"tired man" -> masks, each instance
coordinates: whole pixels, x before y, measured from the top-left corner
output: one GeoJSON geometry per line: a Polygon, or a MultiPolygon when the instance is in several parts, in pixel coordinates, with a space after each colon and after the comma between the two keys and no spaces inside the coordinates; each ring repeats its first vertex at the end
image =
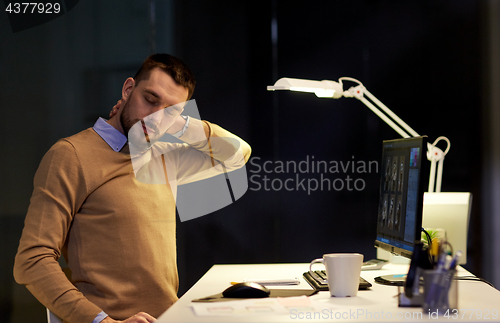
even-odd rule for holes
{"type": "Polygon", "coordinates": [[[101,118],[92,127],[70,137],[59,140],[43,157],[34,179],[34,188],[14,266],[14,275],[17,282],[25,285],[38,300],[66,322],[74,323],[123,322],[130,323],[151,322],[177,300],[178,278],[176,262],[175,203],[177,185],[214,175],[217,163],[235,170],[250,157],[250,147],[243,140],[214,124],[181,115],[185,103],[193,95],[195,80],[189,68],[180,60],[167,54],[155,54],[146,59],[134,78],[128,78],[123,84],[120,107],[108,121],[101,118]],[[141,129],[148,144],[145,149],[135,147],[130,140],[133,130],[141,129]],[[160,148],[155,148],[154,141],[166,131],[185,143],[161,143],[160,148]],[[58,258],[63,255],[72,273],[69,280],[58,265],[58,258]],[[224,138],[219,148],[213,145],[214,138],[224,138]],[[154,175],[163,173],[164,181],[155,181],[154,175]],[[234,158],[237,150],[243,158],[234,158]]]}

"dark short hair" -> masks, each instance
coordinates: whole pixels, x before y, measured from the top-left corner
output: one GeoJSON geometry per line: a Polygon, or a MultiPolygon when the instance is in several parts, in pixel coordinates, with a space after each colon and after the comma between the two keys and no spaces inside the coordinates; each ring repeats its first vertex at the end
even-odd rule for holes
{"type": "Polygon", "coordinates": [[[168,54],[153,54],[146,59],[141,66],[134,77],[136,84],[143,80],[147,80],[150,75],[150,71],[156,68],[160,68],[171,77],[178,84],[188,89],[188,100],[192,97],[196,82],[193,74],[187,65],[177,58],[168,54]]]}

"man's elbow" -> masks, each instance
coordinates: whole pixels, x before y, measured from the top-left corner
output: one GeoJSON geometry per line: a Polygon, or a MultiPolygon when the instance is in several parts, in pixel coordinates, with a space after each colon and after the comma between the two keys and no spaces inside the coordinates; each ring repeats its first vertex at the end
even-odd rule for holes
{"type": "Polygon", "coordinates": [[[251,148],[249,144],[242,140],[241,140],[238,147],[237,152],[233,157],[233,162],[232,160],[233,166],[236,169],[243,168],[250,158],[251,152],[251,148]]]}
{"type": "Polygon", "coordinates": [[[47,265],[47,262],[54,263],[58,265],[56,257],[52,253],[52,252],[44,248],[29,247],[23,250],[19,250],[15,257],[13,272],[14,280],[19,284],[24,285],[28,285],[32,283],[34,278],[39,274],[40,269],[47,265]]]}
{"type": "Polygon", "coordinates": [[[23,256],[18,253],[15,258],[14,266],[13,268],[13,272],[14,280],[19,284],[27,284],[25,273],[26,273],[26,261],[23,256]]]}
{"type": "Polygon", "coordinates": [[[247,143],[243,141],[241,146],[245,163],[247,163],[250,158],[252,150],[250,145],[247,143]]]}
{"type": "Polygon", "coordinates": [[[248,161],[250,157],[251,153],[251,147],[245,141],[240,141],[236,147],[236,145],[233,147],[235,152],[231,157],[226,159],[222,162],[224,166],[225,171],[232,171],[243,168],[248,161]]]}

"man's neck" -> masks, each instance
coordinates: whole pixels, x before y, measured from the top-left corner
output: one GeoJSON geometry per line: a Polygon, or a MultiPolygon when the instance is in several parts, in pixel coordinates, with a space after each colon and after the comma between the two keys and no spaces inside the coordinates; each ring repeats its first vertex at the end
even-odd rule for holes
{"type": "Polygon", "coordinates": [[[124,130],[119,119],[119,118],[118,114],[116,114],[107,121],[108,123],[116,129],[123,134],[125,134],[124,131],[124,130]]]}

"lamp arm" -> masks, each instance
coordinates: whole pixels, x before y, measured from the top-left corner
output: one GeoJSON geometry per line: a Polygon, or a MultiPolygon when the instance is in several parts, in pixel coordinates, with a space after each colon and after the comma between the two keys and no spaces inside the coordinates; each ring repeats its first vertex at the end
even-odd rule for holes
{"type": "Polygon", "coordinates": [[[364,97],[363,96],[358,98],[358,100],[359,100],[363,103],[371,110],[380,118],[384,121],[404,138],[409,138],[410,136],[402,129],[378,109],[369,101],[364,97]]]}
{"type": "Polygon", "coordinates": [[[435,180],[436,170],[436,166],[437,160],[433,159],[429,159],[431,163],[429,178],[428,191],[429,192],[431,193],[434,192],[435,180]]]}
{"type": "MultiPolygon", "coordinates": [[[[288,90],[315,93],[317,97],[332,98],[336,99],[343,96],[347,98],[355,98],[360,101],[404,138],[408,138],[412,136],[416,137],[420,135],[415,131],[364,87],[362,83],[354,78],[346,77],[340,77],[338,82],[326,80],[321,81],[317,81],[289,78],[281,78],[272,86],[268,86],[267,89],[272,91],[277,90],[288,90]],[[349,81],[359,84],[343,92],[343,81],[349,81]]],[[[427,143],[427,157],[431,164],[429,184],[429,192],[433,192],[436,185],[436,192],[440,192],[442,177],[444,157],[450,149],[450,141],[445,137],[439,137],[433,144],[427,143]],[[444,139],[448,144],[447,148],[444,152],[436,146],[437,142],[444,139]],[[435,179],[436,175],[437,170],[437,180],[435,179]]]]}
{"type": "Polygon", "coordinates": [[[372,94],[365,88],[364,91],[367,97],[375,103],[387,114],[401,126],[410,134],[414,137],[416,137],[421,136],[394,113],[385,105],[380,101],[372,94]]]}
{"type": "Polygon", "coordinates": [[[411,133],[412,136],[419,136],[418,134],[386,106],[380,101],[372,94],[361,84],[357,86],[353,87],[343,93],[343,97],[353,97],[359,100],[369,108],[373,112],[404,138],[409,138],[411,133]],[[378,106],[378,108],[366,99],[365,95],[378,106]],[[382,109],[386,114],[383,113],[379,110],[382,109]],[[393,121],[386,115],[389,115],[394,121],[393,121]],[[405,128],[406,132],[400,127],[405,128]],[[394,122],[396,120],[397,124],[394,122]]]}
{"type": "Polygon", "coordinates": [[[444,155],[443,157],[438,163],[438,167],[436,183],[436,193],[442,192],[441,191],[442,175],[443,171],[444,155]]]}
{"type": "MultiPolygon", "coordinates": [[[[415,131],[385,105],[372,94],[357,80],[351,80],[356,81],[360,84],[342,93],[344,97],[353,97],[358,99],[404,138],[408,138],[412,136],[416,137],[420,135],[415,131]],[[372,102],[379,106],[377,108],[372,102]],[[366,98],[370,98],[371,102],[366,98]]],[[[441,188],[443,168],[444,157],[449,150],[450,146],[449,140],[445,137],[440,137],[432,144],[428,143],[428,150],[427,157],[431,164],[429,179],[429,183],[428,192],[434,192],[434,186],[435,188],[435,192],[440,192],[441,188]],[[445,140],[448,142],[448,146],[445,152],[444,152],[435,145],[440,140],[445,140]]]]}
{"type": "Polygon", "coordinates": [[[431,170],[429,184],[429,192],[434,192],[434,183],[435,185],[435,192],[437,193],[441,192],[441,188],[443,168],[444,159],[446,155],[450,150],[451,144],[448,138],[441,136],[436,139],[432,144],[428,143],[428,147],[427,156],[428,160],[431,161],[431,170]],[[447,145],[445,152],[435,145],[441,140],[447,141],[447,145]],[[437,176],[436,173],[436,163],[437,165],[437,176]]]}

